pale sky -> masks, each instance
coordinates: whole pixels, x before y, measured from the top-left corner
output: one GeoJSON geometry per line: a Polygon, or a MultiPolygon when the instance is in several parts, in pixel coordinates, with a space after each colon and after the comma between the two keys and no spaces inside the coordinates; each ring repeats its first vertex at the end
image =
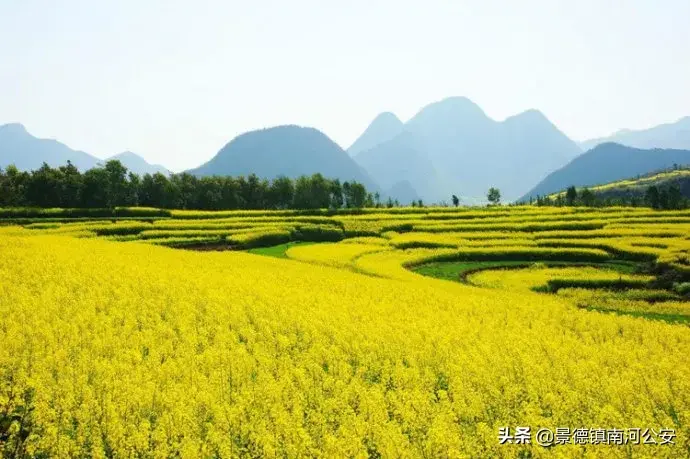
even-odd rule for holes
{"type": "Polygon", "coordinates": [[[690,0],[273,0],[0,0],[0,123],[22,122],[33,135],[57,140],[103,158],[129,149],[176,172],[205,162],[238,133],[279,124],[296,124],[317,127],[346,149],[378,113],[391,110],[405,122],[424,105],[451,96],[468,96],[496,120],[536,107],[575,141],[602,136],[622,128],[644,128],[690,115],[690,0]]]}

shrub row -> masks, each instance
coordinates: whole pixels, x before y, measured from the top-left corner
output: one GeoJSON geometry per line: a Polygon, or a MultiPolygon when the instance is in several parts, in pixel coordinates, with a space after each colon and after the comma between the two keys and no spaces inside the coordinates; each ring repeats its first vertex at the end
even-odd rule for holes
{"type": "Polygon", "coordinates": [[[422,264],[434,262],[465,261],[569,261],[596,262],[607,261],[612,258],[607,252],[597,249],[544,249],[527,247],[521,248],[512,248],[505,248],[465,249],[449,253],[442,253],[424,258],[417,259],[405,265],[405,267],[410,268],[422,264]]]}
{"type": "Polygon", "coordinates": [[[87,218],[120,217],[171,217],[171,212],[167,210],[152,208],[135,207],[97,208],[28,208],[0,208],[0,219],[52,218],[87,218]]]}
{"type": "Polygon", "coordinates": [[[544,291],[554,293],[561,289],[567,288],[600,289],[620,291],[635,289],[642,289],[649,288],[650,282],[646,280],[634,279],[550,279],[545,286],[535,288],[536,291],[544,291]]]}

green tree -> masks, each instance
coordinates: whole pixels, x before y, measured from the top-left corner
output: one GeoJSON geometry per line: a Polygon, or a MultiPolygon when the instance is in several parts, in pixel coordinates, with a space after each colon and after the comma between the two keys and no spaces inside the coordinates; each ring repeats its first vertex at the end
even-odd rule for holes
{"type": "Polygon", "coordinates": [[[169,199],[168,194],[171,188],[168,177],[161,173],[158,172],[152,175],[150,174],[145,174],[141,181],[139,188],[139,201],[142,206],[163,208],[170,207],[172,201],[169,199]]]}
{"type": "Polygon", "coordinates": [[[580,200],[584,206],[590,207],[594,206],[596,199],[595,195],[591,190],[587,188],[583,188],[580,193],[580,200]]]}
{"type": "Polygon", "coordinates": [[[360,208],[364,207],[366,200],[367,196],[367,192],[365,186],[357,182],[349,183],[348,191],[346,193],[347,207],[352,208],[360,208]]]}
{"type": "Polygon", "coordinates": [[[54,169],[44,162],[40,168],[32,171],[26,191],[28,203],[34,206],[47,208],[54,207],[61,207],[62,203],[61,200],[62,182],[59,170],[54,169]]]}
{"type": "Polygon", "coordinates": [[[269,192],[271,207],[278,209],[287,209],[291,207],[294,199],[295,189],[293,182],[290,178],[283,176],[279,176],[273,180],[269,188],[269,192]]]}
{"type": "Polygon", "coordinates": [[[199,178],[197,183],[198,189],[194,194],[196,198],[198,208],[206,210],[218,210],[223,209],[223,194],[222,177],[212,176],[214,177],[203,177],[199,178]]]}
{"type": "Polygon", "coordinates": [[[645,201],[648,206],[656,209],[660,209],[660,202],[659,189],[654,185],[650,185],[647,189],[645,193],[645,201]]]}
{"type": "Polygon", "coordinates": [[[310,181],[308,177],[304,176],[299,176],[295,182],[295,187],[293,204],[294,208],[301,209],[307,209],[312,208],[313,204],[311,197],[310,181]]]}
{"type": "Polygon", "coordinates": [[[366,193],[366,197],[365,202],[363,207],[371,208],[375,206],[375,202],[374,195],[371,193],[366,193]]]}
{"type": "Polygon", "coordinates": [[[458,207],[459,205],[460,200],[457,195],[452,194],[452,203],[454,207],[458,207]]]}
{"type": "Polygon", "coordinates": [[[316,208],[320,209],[329,208],[331,203],[331,199],[332,183],[319,173],[315,173],[309,179],[309,190],[310,198],[312,205],[308,208],[316,208]]]}
{"type": "Polygon", "coordinates": [[[66,165],[59,168],[61,184],[60,185],[61,207],[70,208],[79,207],[83,185],[83,177],[77,168],[68,160],[66,165]]]}
{"type": "Polygon", "coordinates": [[[659,208],[662,209],[669,209],[669,196],[668,189],[663,187],[662,186],[659,190],[659,208]]]}
{"type": "Polygon", "coordinates": [[[668,208],[673,209],[681,209],[682,207],[683,196],[680,188],[678,184],[675,183],[669,186],[668,193],[668,208]]]}
{"type": "Polygon", "coordinates": [[[105,182],[105,205],[109,208],[126,205],[128,192],[127,169],[119,160],[111,160],[106,163],[104,168],[106,181],[105,182]]]}
{"type": "Polygon", "coordinates": [[[487,199],[491,205],[498,205],[500,204],[501,196],[500,190],[494,187],[491,187],[488,192],[487,195],[487,199]]]}
{"type": "Polygon", "coordinates": [[[4,174],[0,173],[0,206],[17,207],[28,205],[27,199],[27,187],[31,176],[26,172],[21,172],[13,164],[6,167],[4,174]]]}
{"type": "Polygon", "coordinates": [[[340,182],[337,178],[331,181],[331,191],[330,208],[336,209],[340,209],[344,206],[344,202],[343,187],[340,182]]]}
{"type": "Polygon", "coordinates": [[[578,194],[575,186],[571,186],[567,188],[565,196],[565,202],[567,206],[574,206],[575,203],[578,197],[578,194]]]}
{"type": "Polygon", "coordinates": [[[83,187],[81,197],[81,207],[94,208],[102,208],[107,207],[110,202],[107,195],[108,175],[105,169],[101,167],[97,167],[86,171],[83,175],[83,187]]]}

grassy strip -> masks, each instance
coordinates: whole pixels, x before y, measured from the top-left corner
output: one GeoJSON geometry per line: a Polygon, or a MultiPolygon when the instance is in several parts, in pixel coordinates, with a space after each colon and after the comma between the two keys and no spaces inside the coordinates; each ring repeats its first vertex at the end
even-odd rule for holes
{"type": "Polygon", "coordinates": [[[286,254],[287,250],[292,247],[299,246],[316,244],[315,242],[294,241],[278,245],[266,247],[261,247],[250,249],[249,248],[248,253],[278,258],[282,258],[286,259],[288,258],[286,254]]]}
{"type": "Polygon", "coordinates": [[[590,307],[582,308],[588,311],[604,313],[611,313],[624,316],[638,317],[653,320],[658,320],[674,324],[690,324],[690,316],[678,314],[668,314],[651,312],[631,311],[623,311],[609,308],[605,308],[594,306],[588,306],[590,307]]]}
{"type": "Polygon", "coordinates": [[[446,262],[495,261],[499,262],[508,261],[539,262],[569,261],[576,262],[600,262],[614,261],[608,253],[598,249],[563,249],[517,248],[507,247],[495,249],[488,248],[478,249],[465,249],[454,252],[436,254],[405,265],[408,269],[416,266],[436,262],[446,262]]]}
{"type": "MultiPolygon", "coordinates": [[[[517,269],[530,267],[535,262],[522,260],[522,261],[511,260],[513,261],[495,261],[473,262],[459,261],[461,262],[434,262],[413,267],[412,270],[419,274],[440,279],[465,282],[469,275],[483,270],[492,269],[517,269]]],[[[576,266],[583,266],[612,269],[625,274],[631,274],[635,273],[637,269],[637,265],[623,261],[617,261],[598,263],[570,262],[571,261],[550,261],[543,264],[548,267],[576,266]]]]}
{"type": "Polygon", "coordinates": [[[634,289],[642,289],[649,288],[650,282],[646,280],[630,279],[621,279],[612,280],[598,279],[552,279],[548,281],[546,285],[534,288],[533,290],[538,292],[557,293],[559,289],[570,288],[579,288],[597,290],[601,289],[619,291],[634,289]]]}

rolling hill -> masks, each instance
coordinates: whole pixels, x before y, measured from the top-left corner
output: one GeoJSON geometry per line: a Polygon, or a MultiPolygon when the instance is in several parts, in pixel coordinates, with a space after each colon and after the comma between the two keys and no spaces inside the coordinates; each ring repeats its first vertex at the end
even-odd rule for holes
{"type": "Polygon", "coordinates": [[[23,125],[16,123],[0,126],[0,167],[5,167],[13,164],[20,170],[32,170],[40,168],[44,162],[53,167],[65,165],[69,161],[82,171],[95,167],[101,160],[85,152],[74,150],[63,144],[53,139],[40,139],[31,135],[23,125]]]}
{"type": "Polygon", "coordinates": [[[602,143],[612,142],[636,148],[647,149],[657,148],[690,150],[690,115],[672,123],[668,123],[643,130],[622,130],[608,137],[585,141],[580,144],[584,150],[588,150],[602,143]]]}
{"type": "Polygon", "coordinates": [[[0,126],[0,169],[13,164],[20,170],[30,171],[40,168],[44,162],[53,167],[63,166],[69,161],[82,172],[104,164],[110,160],[118,160],[129,170],[140,175],[159,172],[169,175],[169,171],[162,166],[149,164],[143,157],[131,152],[125,152],[106,159],[101,159],[82,151],[74,150],[62,143],[52,139],[40,139],[30,134],[23,125],[16,123],[0,126]]]}
{"type": "Polygon", "coordinates": [[[342,181],[357,181],[363,184],[372,192],[379,189],[374,180],[340,147],[323,133],[314,128],[286,125],[248,132],[237,136],[220,150],[211,160],[199,167],[188,172],[197,176],[206,176],[217,175],[234,176],[255,174],[260,177],[271,179],[282,175],[293,178],[303,175],[319,173],[329,178],[338,178],[342,181]]]}
{"type": "Polygon", "coordinates": [[[486,192],[491,185],[500,188],[505,198],[509,200],[520,196],[537,182],[582,152],[580,148],[559,130],[538,110],[530,110],[499,122],[488,117],[478,105],[463,97],[453,97],[426,106],[404,125],[401,132],[391,139],[356,154],[355,158],[379,183],[393,183],[401,179],[409,181],[426,201],[449,199],[451,194],[458,194],[467,202],[483,201],[486,192]],[[401,171],[407,172],[404,176],[400,176],[401,171]]]}
{"type": "Polygon", "coordinates": [[[685,165],[690,164],[690,150],[660,149],[638,149],[614,143],[605,143],[598,146],[576,158],[562,168],[551,173],[535,187],[518,200],[523,202],[538,196],[544,196],[561,191],[570,186],[583,187],[588,187],[605,184],[634,177],[663,169],[671,168],[675,165],[685,165]]]}
{"type": "Polygon", "coordinates": [[[127,151],[106,159],[101,162],[106,162],[110,160],[118,160],[130,171],[138,175],[161,173],[167,176],[171,174],[169,170],[160,165],[148,163],[143,157],[137,154],[127,151]]]}
{"type": "MultiPolygon", "coordinates": [[[[678,186],[682,195],[686,198],[690,198],[690,168],[682,168],[670,170],[658,171],[637,177],[621,180],[587,188],[596,196],[601,199],[622,199],[628,201],[634,196],[641,200],[644,198],[647,188],[653,185],[660,189],[669,187],[674,184],[678,186]]],[[[555,199],[559,195],[565,195],[565,189],[563,191],[549,195],[550,199],[555,199]]]]}

